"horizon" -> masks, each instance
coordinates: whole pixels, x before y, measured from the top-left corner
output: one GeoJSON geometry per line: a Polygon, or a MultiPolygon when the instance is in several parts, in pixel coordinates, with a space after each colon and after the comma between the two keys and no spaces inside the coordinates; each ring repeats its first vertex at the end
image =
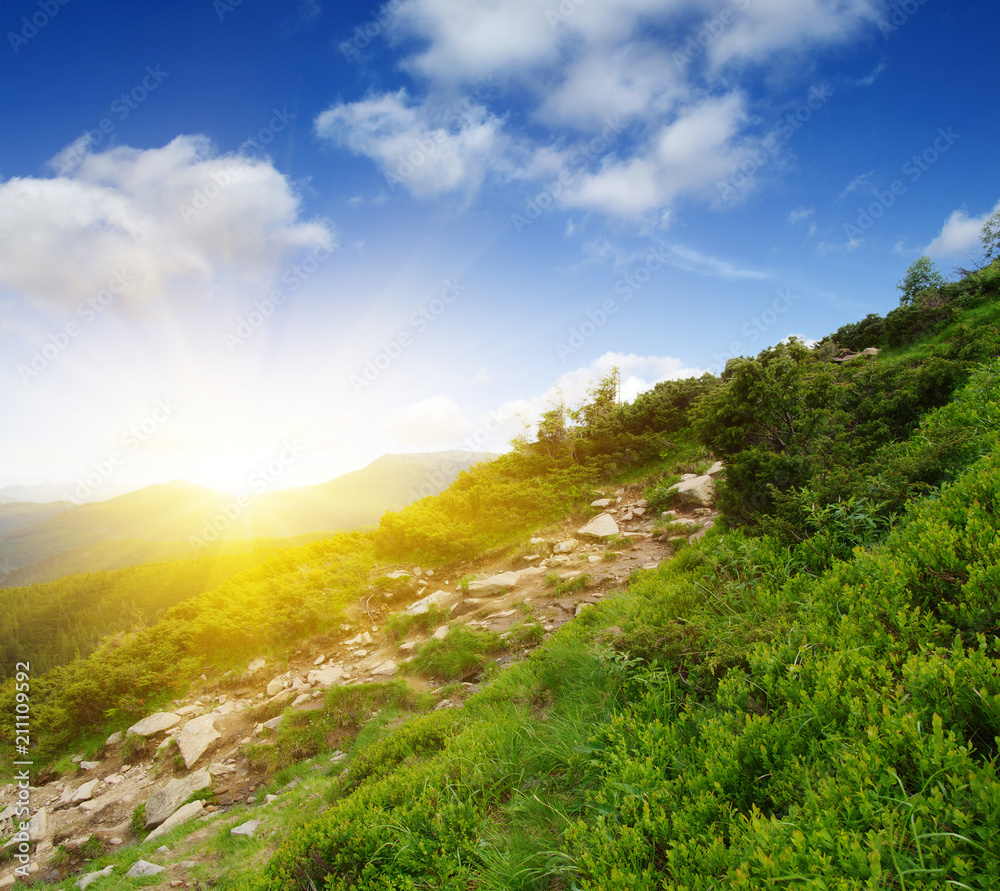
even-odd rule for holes
{"type": "Polygon", "coordinates": [[[276,460],[268,491],[315,485],[367,466],[380,456],[461,449],[500,453],[558,399],[578,405],[594,382],[617,365],[625,402],[661,381],[700,375],[794,335],[812,341],[898,302],[897,281],[925,253],[945,272],[977,262],[981,225],[1000,205],[1000,121],[981,110],[1000,103],[1000,8],[983,0],[963,4],[750,0],[504,0],[488,7],[445,0],[393,0],[385,4],[297,2],[106,5],[99,16],[73,3],[49,13],[35,0],[12,0],[1,15],[3,99],[0,167],[0,329],[3,486],[79,480],[112,462],[105,484],[135,491],[171,478],[234,495],[276,460]]]}

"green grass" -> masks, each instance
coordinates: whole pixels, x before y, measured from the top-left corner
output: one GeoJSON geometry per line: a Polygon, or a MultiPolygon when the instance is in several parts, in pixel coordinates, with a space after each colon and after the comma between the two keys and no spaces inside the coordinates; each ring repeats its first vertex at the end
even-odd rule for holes
{"type": "Polygon", "coordinates": [[[405,664],[417,674],[427,677],[434,677],[446,680],[454,680],[475,676],[485,667],[489,656],[502,652],[505,646],[496,633],[488,630],[472,629],[463,624],[453,624],[444,640],[431,639],[420,645],[413,658],[405,664]]]}

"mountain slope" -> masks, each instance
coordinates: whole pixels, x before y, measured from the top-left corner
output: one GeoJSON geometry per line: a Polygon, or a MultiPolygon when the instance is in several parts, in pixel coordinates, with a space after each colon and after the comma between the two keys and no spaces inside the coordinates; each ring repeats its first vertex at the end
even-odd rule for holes
{"type": "MultiPolygon", "coordinates": [[[[105,501],[81,505],[0,505],[0,564],[9,572],[63,553],[100,543],[132,539],[163,542],[187,542],[195,553],[204,545],[226,540],[293,537],[307,533],[342,531],[375,524],[386,511],[398,510],[425,494],[435,494],[449,485],[461,471],[493,456],[483,453],[452,451],[420,454],[385,455],[361,469],[322,484],[264,493],[245,499],[185,482],[159,484],[105,501]]],[[[98,569],[106,565],[99,561],[79,568],[98,569]]]]}

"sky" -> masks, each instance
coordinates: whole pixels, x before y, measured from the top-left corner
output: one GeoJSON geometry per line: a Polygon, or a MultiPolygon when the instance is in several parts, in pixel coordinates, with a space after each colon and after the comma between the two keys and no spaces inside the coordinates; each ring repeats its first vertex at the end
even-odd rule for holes
{"type": "Polygon", "coordinates": [[[501,452],[559,398],[578,406],[592,383],[618,366],[627,401],[661,380],[720,372],[730,357],[753,354],[793,334],[808,342],[899,301],[896,285],[915,258],[929,254],[947,276],[979,261],[981,224],[1000,206],[1000,8],[994,0],[402,0],[380,4],[321,0],[104,0],[4,0],[0,22],[0,484],[74,480],[89,500],[177,478],[239,494],[263,471],[272,489],[322,482],[389,453],[466,449],[501,452]]]}

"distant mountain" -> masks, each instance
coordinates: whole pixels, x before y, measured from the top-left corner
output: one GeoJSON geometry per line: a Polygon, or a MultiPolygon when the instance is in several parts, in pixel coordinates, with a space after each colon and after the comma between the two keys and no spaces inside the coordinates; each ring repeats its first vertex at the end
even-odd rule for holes
{"type": "MultiPolygon", "coordinates": [[[[182,481],[155,485],[104,501],[87,504],[0,504],[0,585],[4,585],[3,574],[44,560],[50,568],[55,556],[73,550],[77,557],[69,564],[79,568],[79,556],[94,544],[126,540],[185,543],[194,555],[201,549],[199,544],[256,538],[287,538],[307,533],[343,531],[376,524],[384,512],[397,510],[426,495],[436,494],[449,486],[460,472],[493,455],[455,450],[448,452],[384,455],[366,467],[318,485],[276,491],[242,498],[182,481]]],[[[85,570],[102,568],[109,549],[96,548],[94,565],[85,565],[85,570]]]]}
{"type": "Polygon", "coordinates": [[[50,482],[33,485],[15,484],[0,487],[0,505],[14,503],[52,503],[60,501],[76,503],[103,500],[126,493],[130,489],[124,488],[116,488],[108,484],[93,492],[90,497],[80,498],[81,494],[86,495],[88,490],[77,483],[65,482],[50,482]]]}

